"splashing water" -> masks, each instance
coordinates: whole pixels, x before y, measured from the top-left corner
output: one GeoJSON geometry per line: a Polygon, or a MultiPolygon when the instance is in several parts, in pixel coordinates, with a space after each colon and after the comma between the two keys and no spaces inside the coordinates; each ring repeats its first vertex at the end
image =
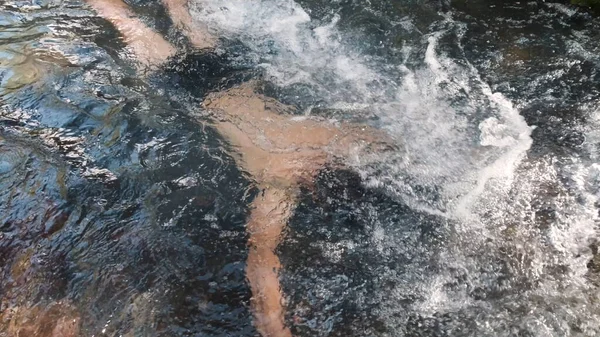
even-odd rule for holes
{"type": "MultiPolygon", "coordinates": [[[[366,186],[382,190],[410,206],[413,212],[424,212],[447,221],[443,242],[434,255],[433,271],[424,269],[423,259],[399,246],[408,244],[425,256],[436,249],[400,239],[392,234],[408,224],[374,216],[368,220],[373,249],[412,256],[403,268],[411,271],[403,274],[395,270],[381,270],[378,277],[397,284],[386,296],[378,295],[377,314],[392,335],[401,335],[429,329],[443,331],[444,335],[507,336],[522,332],[537,336],[558,335],[592,335],[598,332],[599,309],[593,303],[593,286],[588,279],[588,263],[592,257],[590,247],[596,238],[598,165],[574,156],[561,163],[551,157],[537,158],[527,156],[532,144],[532,130],[513,102],[487,84],[476,67],[464,55],[463,43],[468,26],[447,14],[440,16],[430,32],[411,42],[406,42],[397,49],[404,61],[396,63],[363,53],[346,33],[338,29],[339,16],[332,14],[330,22],[313,22],[306,11],[293,1],[265,1],[253,2],[225,0],[197,3],[193,10],[196,19],[209,24],[218,36],[239,41],[250,50],[254,62],[264,69],[266,78],[280,88],[310,88],[313,101],[328,107],[344,107],[359,113],[368,110],[377,117],[377,124],[402,143],[403,151],[383,158],[352,158],[349,164],[359,171],[366,186]],[[421,328],[409,330],[416,314],[421,328]],[[400,304],[409,297],[418,298],[407,305],[400,304]],[[560,179],[572,180],[566,186],[560,179]]],[[[352,241],[343,240],[335,243],[320,242],[317,249],[335,265],[347,251],[359,250],[352,241]]],[[[314,319],[310,332],[320,334],[330,329],[331,321],[314,319]]],[[[366,207],[377,214],[378,205],[366,207]]]]}
{"type": "MultiPolygon", "coordinates": [[[[598,20],[571,6],[533,2],[453,1],[443,14],[431,2],[353,1],[197,0],[189,6],[194,18],[206,25],[222,40],[216,53],[226,55],[233,65],[260,69],[275,97],[300,108],[300,113],[364,121],[385,130],[402,150],[347,158],[348,170],[322,171],[310,193],[303,193],[280,250],[289,326],[300,336],[600,336],[598,211],[600,134],[598,20]]],[[[202,128],[188,114],[199,106],[182,88],[165,88],[159,77],[179,72],[170,69],[140,80],[117,52],[124,48],[110,24],[93,16],[79,1],[18,1],[0,4],[0,54],[6,56],[0,63],[0,136],[1,260],[6,264],[0,284],[3,295],[1,322],[27,322],[37,315],[48,321],[57,314],[80,317],[83,335],[255,335],[248,306],[250,293],[244,279],[246,207],[254,192],[237,168],[214,131],[202,128]],[[41,315],[39,308],[54,308],[41,315]]],[[[161,22],[159,3],[131,1],[148,22],[161,22]]],[[[211,90],[201,74],[189,80],[205,92],[211,90]]]]}
{"type": "MultiPolygon", "coordinates": [[[[453,213],[468,212],[462,209],[480,194],[488,180],[510,174],[531,143],[528,126],[509,101],[501,93],[494,93],[480,78],[473,66],[461,66],[436,51],[437,43],[442,36],[462,30],[460,26],[448,18],[439,23],[446,28],[422,37],[426,48],[423,65],[412,70],[403,64],[386,64],[384,60],[361,54],[349,43],[344,43],[342,34],[336,28],[337,17],[325,25],[316,26],[305,11],[293,1],[278,2],[264,1],[250,3],[242,1],[215,1],[207,3],[201,2],[194,8],[195,18],[208,24],[218,36],[238,40],[251,50],[252,58],[263,68],[268,79],[282,88],[299,84],[312,87],[317,100],[326,106],[367,109],[377,116],[385,129],[402,139],[406,152],[401,154],[401,166],[390,167],[396,172],[389,179],[392,184],[401,185],[401,177],[409,174],[416,184],[445,185],[444,202],[457,204],[452,207],[445,204],[439,208],[453,208],[453,213]],[[473,186],[455,186],[468,182],[473,186]]],[[[398,191],[410,189],[410,186],[398,186],[398,191]]],[[[407,47],[404,53],[411,54],[407,47]]]]}

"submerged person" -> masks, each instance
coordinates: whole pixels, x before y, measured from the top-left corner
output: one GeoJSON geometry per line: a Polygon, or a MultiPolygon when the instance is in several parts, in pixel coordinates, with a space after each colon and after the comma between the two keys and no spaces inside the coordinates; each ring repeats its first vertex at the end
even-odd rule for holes
{"type": "MultiPolygon", "coordinates": [[[[353,152],[377,147],[386,148],[389,144],[384,134],[366,126],[341,122],[336,124],[311,118],[297,118],[287,114],[292,108],[257,92],[259,82],[251,81],[223,91],[209,94],[201,105],[216,116],[211,123],[235,150],[233,156],[240,167],[249,174],[261,193],[253,200],[247,227],[249,238],[249,248],[246,270],[246,276],[252,292],[251,302],[255,326],[262,336],[292,336],[291,332],[284,322],[284,312],[278,275],[281,265],[275,252],[287,222],[292,214],[300,186],[311,184],[319,170],[328,165],[336,165],[353,152]]],[[[146,69],[155,69],[176,54],[176,48],[156,32],[144,24],[122,0],[86,0],[98,13],[111,22],[120,31],[134,58],[146,69]]],[[[206,28],[194,23],[187,9],[187,0],[162,0],[174,24],[186,35],[193,46],[201,51],[214,49],[217,40],[206,28]]]]}

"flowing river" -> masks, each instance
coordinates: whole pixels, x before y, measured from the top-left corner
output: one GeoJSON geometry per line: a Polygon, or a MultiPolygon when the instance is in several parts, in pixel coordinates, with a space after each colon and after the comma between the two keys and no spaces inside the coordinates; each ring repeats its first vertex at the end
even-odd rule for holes
{"type": "Polygon", "coordinates": [[[304,188],[277,252],[282,263],[281,282],[285,299],[286,322],[295,336],[519,336],[600,336],[600,239],[598,229],[600,202],[600,17],[582,7],[541,1],[455,0],[451,2],[399,0],[238,0],[192,1],[188,6],[193,18],[220,39],[214,52],[193,52],[158,0],[128,0],[135,14],[182,50],[168,64],[148,73],[138,71],[118,31],[80,0],[2,0],[0,4],[0,336],[51,336],[55,322],[72,322],[81,336],[257,336],[249,303],[252,295],[246,280],[247,235],[245,229],[250,203],[258,192],[250,177],[236,165],[226,141],[206,122],[212,118],[199,105],[206,94],[255,77],[266,81],[268,95],[297,108],[298,117],[315,116],[367,124],[385,131],[397,145],[396,151],[351,156],[344,169],[323,169],[312,188],[304,188]]]}

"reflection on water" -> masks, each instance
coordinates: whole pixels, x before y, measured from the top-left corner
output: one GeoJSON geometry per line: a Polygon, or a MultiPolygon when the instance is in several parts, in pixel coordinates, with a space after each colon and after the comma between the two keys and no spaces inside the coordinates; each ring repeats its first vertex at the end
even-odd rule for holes
{"type": "MultiPolygon", "coordinates": [[[[274,6],[267,0],[235,9],[248,20],[231,21],[224,9],[237,1],[224,0],[214,8],[190,6],[198,19],[208,19],[223,38],[219,54],[177,56],[167,67],[141,75],[126,54],[117,31],[79,1],[41,0],[0,3],[0,230],[0,335],[14,336],[256,336],[249,308],[251,294],[243,273],[247,254],[245,226],[250,202],[258,191],[236,166],[223,139],[208,125],[200,103],[205,94],[261,74],[270,81],[269,93],[301,110],[328,117],[361,119],[404,137],[407,154],[357,160],[353,169],[321,171],[313,187],[303,191],[280,248],[288,323],[297,336],[590,336],[600,334],[597,273],[598,113],[599,80],[598,20],[579,8],[538,2],[454,1],[449,4],[378,1],[364,2],[301,1],[274,6]],[[288,22],[294,29],[273,29],[274,18],[288,22]]],[[[141,17],[185,51],[187,42],[172,25],[158,1],[130,1],[141,17]]]]}
{"type": "Polygon", "coordinates": [[[40,6],[25,7],[23,3],[2,4],[2,71],[2,112],[0,142],[0,183],[1,245],[2,277],[0,283],[2,321],[0,331],[10,336],[193,335],[255,335],[247,306],[250,294],[244,279],[246,240],[244,222],[252,189],[223,150],[213,130],[199,128],[184,111],[184,106],[149,87],[146,80],[135,77],[135,70],[117,57],[122,46],[110,25],[97,18],[80,3],[57,2],[40,6]]]}

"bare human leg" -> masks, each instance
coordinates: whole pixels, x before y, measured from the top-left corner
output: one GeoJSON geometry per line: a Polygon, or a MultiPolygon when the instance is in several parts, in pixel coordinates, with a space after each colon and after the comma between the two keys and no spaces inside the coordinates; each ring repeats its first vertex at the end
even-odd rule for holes
{"type": "Polygon", "coordinates": [[[236,151],[237,164],[246,171],[262,189],[262,193],[253,201],[251,214],[247,227],[249,235],[249,253],[246,272],[253,296],[252,303],[256,327],[263,336],[288,337],[291,333],[284,323],[284,308],[278,275],[280,262],[275,252],[296,200],[294,191],[301,185],[311,184],[317,172],[329,163],[335,162],[336,156],[346,157],[356,149],[370,150],[392,148],[390,139],[380,131],[369,127],[345,123],[333,124],[309,118],[299,119],[287,114],[292,108],[255,92],[255,83],[249,82],[224,91],[211,94],[203,101],[204,108],[215,113],[214,126],[236,151]]]}
{"type": "MultiPolygon", "coordinates": [[[[290,214],[293,199],[288,189],[269,187],[252,203],[252,212],[247,227],[249,235],[249,253],[247,263],[247,278],[253,294],[252,304],[256,329],[265,337],[291,337],[291,333],[284,323],[283,306],[278,277],[280,264],[275,252],[282,231],[290,214]]],[[[91,6],[102,16],[112,22],[121,33],[133,52],[145,65],[152,66],[160,64],[174,53],[174,49],[166,40],[146,26],[138,19],[134,17],[127,5],[119,0],[88,0],[91,6]],[[155,42],[159,50],[153,51],[151,42],[155,42]]],[[[163,0],[173,18],[174,22],[190,33],[191,19],[183,5],[186,0],[163,0]]],[[[236,129],[243,135],[236,137],[228,133],[229,124],[216,124],[217,129],[234,142],[243,137],[244,129],[236,129]]],[[[256,148],[240,149],[242,157],[249,159],[261,149],[256,148]]],[[[190,39],[198,47],[210,47],[209,39],[190,39]]],[[[264,105],[258,105],[256,113],[264,113],[264,105]]],[[[196,32],[195,37],[209,37],[196,32]]],[[[261,151],[267,156],[269,152],[261,151]]],[[[285,160],[278,165],[289,162],[285,160]]],[[[272,165],[278,161],[270,161],[272,165]]],[[[255,171],[253,165],[250,170],[255,171]]],[[[247,162],[241,161],[242,165],[247,162]]]]}
{"type": "MultiPolygon", "coordinates": [[[[306,182],[310,183],[317,171],[337,157],[345,157],[358,145],[375,145],[383,150],[392,143],[384,134],[371,128],[347,123],[334,124],[310,118],[300,119],[285,115],[291,108],[255,92],[255,83],[247,83],[222,92],[210,94],[204,101],[203,108],[215,112],[219,116],[213,121],[213,125],[235,150],[234,156],[239,166],[251,176],[263,192],[252,202],[252,210],[247,227],[249,235],[249,254],[247,262],[247,278],[253,294],[252,305],[256,328],[265,337],[290,337],[291,333],[284,323],[284,309],[278,276],[281,266],[275,251],[292,210],[295,199],[293,191],[306,182]]],[[[114,23],[129,44],[136,46],[131,49],[145,64],[155,65],[161,63],[174,53],[174,48],[163,38],[134,17],[128,7],[119,0],[87,0],[101,15],[114,23]],[[148,50],[150,40],[157,44],[159,51],[148,50]]],[[[191,18],[185,7],[185,0],[163,0],[173,18],[173,21],[189,33],[193,26],[191,18]]],[[[197,45],[211,48],[208,38],[197,45]]],[[[199,29],[196,33],[204,37],[211,36],[199,29]]]]}
{"type": "Polygon", "coordinates": [[[275,250],[292,211],[294,199],[289,190],[273,187],[267,187],[262,192],[252,203],[252,212],[247,227],[249,235],[249,249],[247,262],[246,275],[252,291],[252,305],[254,314],[255,325],[263,337],[292,337],[291,331],[284,324],[284,310],[278,276],[281,266],[275,250]]]}

